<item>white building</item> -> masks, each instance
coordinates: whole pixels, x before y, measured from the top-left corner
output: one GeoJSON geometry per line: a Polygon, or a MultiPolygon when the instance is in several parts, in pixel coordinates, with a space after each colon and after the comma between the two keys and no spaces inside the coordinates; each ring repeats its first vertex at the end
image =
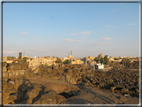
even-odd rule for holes
{"type": "Polygon", "coordinates": [[[104,69],[104,65],[100,63],[97,63],[98,69],[104,69]]]}

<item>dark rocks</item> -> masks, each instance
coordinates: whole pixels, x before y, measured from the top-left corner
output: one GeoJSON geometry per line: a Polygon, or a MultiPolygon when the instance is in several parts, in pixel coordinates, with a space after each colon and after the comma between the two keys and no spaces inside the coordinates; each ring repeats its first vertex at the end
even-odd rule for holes
{"type": "Polygon", "coordinates": [[[39,95],[39,91],[32,89],[34,90],[30,90],[27,92],[28,98],[29,96],[28,104],[31,104],[33,99],[34,98],[38,96],[39,95]]]}
{"type": "Polygon", "coordinates": [[[117,87],[111,87],[111,89],[113,92],[116,88],[117,87]]]}
{"type": "Polygon", "coordinates": [[[56,95],[55,97],[56,99],[56,103],[59,104],[63,101],[67,99],[63,96],[61,95],[56,95]]]}
{"type": "Polygon", "coordinates": [[[99,82],[99,86],[101,87],[105,85],[105,83],[103,82],[99,82]]]}
{"type": "Polygon", "coordinates": [[[108,79],[108,82],[113,83],[115,81],[112,79],[108,79]]]}
{"type": "Polygon", "coordinates": [[[11,64],[8,66],[8,70],[15,70],[14,67],[15,66],[11,64]]]}
{"type": "Polygon", "coordinates": [[[16,64],[15,62],[14,66],[14,70],[19,70],[23,67],[20,66],[22,65],[18,63],[16,64]]]}
{"type": "Polygon", "coordinates": [[[25,70],[21,70],[19,71],[20,75],[24,75],[25,74],[25,70]]]}
{"type": "Polygon", "coordinates": [[[86,83],[82,82],[80,82],[79,85],[82,86],[86,86],[86,83]]]}
{"type": "Polygon", "coordinates": [[[3,66],[3,72],[7,72],[7,67],[5,66],[3,66]]]}
{"type": "Polygon", "coordinates": [[[16,93],[16,90],[13,88],[9,88],[11,89],[6,89],[4,92],[5,95],[10,95],[12,93],[16,93]]]}
{"type": "Polygon", "coordinates": [[[14,88],[14,85],[13,84],[9,82],[8,84],[7,82],[7,87],[10,88],[14,88]]]}
{"type": "Polygon", "coordinates": [[[17,94],[15,93],[16,94],[6,96],[6,99],[9,100],[16,100],[17,98],[17,94]]]}
{"type": "Polygon", "coordinates": [[[28,63],[22,63],[21,65],[21,69],[25,70],[26,69],[28,68],[28,63]]]}
{"type": "Polygon", "coordinates": [[[120,96],[120,101],[125,102],[129,100],[124,96],[120,96]]]}
{"type": "Polygon", "coordinates": [[[128,93],[128,89],[124,88],[122,90],[121,88],[121,93],[128,93]]]}
{"type": "Polygon", "coordinates": [[[3,72],[3,78],[8,77],[8,72],[3,72]]]}
{"type": "Polygon", "coordinates": [[[10,77],[14,76],[14,74],[11,70],[11,72],[8,72],[8,76],[10,77]]]}
{"type": "MultiPolygon", "coordinates": [[[[56,104],[56,100],[55,96],[58,95],[53,91],[51,91],[46,93],[42,95],[40,95],[42,96],[38,98],[38,97],[37,95],[37,100],[33,103],[36,104],[56,104]]],[[[34,99],[33,98],[33,100],[34,100],[34,99]]],[[[29,101],[29,103],[30,103],[30,102],[29,101]]]]}
{"type": "MultiPolygon", "coordinates": [[[[54,104],[58,103],[58,104],[65,100],[66,100],[67,97],[71,97],[77,94],[74,93],[74,92],[67,89],[67,91],[64,90],[62,93],[64,95],[58,95],[54,92],[55,90],[59,94],[61,91],[58,92],[59,89],[57,87],[58,84],[55,86],[51,84],[47,87],[43,88],[41,85],[37,84],[31,83],[27,80],[22,80],[26,78],[31,78],[36,76],[40,76],[40,77],[49,79],[62,80],[68,82],[72,84],[79,84],[79,86],[83,87],[88,85],[98,87],[103,90],[115,92],[119,92],[123,94],[129,94],[130,96],[139,94],[139,72],[129,71],[121,69],[119,70],[115,68],[115,70],[111,70],[107,72],[103,72],[100,70],[96,71],[92,71],[89,67],[84,67],[81,65],[70,65],[46,67],[42,66],[42,65],[34,70],[34,71],[27,70],[27,65],[25,64],[11,64],[7,67],[8,71],[5,70],[3,73],[3,78],[4,76],[5,80],[3,80],[3,86],[4,92],[7,97],[9,95],[11,96],[9,100],[9,101],[16,98],[15,95],[19,96],[16,101],[16,103],[24,103],[28,98],[28,104],[49,104],[53,103],[54,104]],[[11,80],[7,81],[8,76],[11,80]],[[50,86],[52,87],[53,86],[54,88],[49,88],[50,86]],[[10,95],[11,93],[14,95],[12,96],[10,95]],[[26,74],[28,76],[25,76],[25,72],[26,74]],[[46,101],[44,97],[46,97],[46,101]],[[16,94],[14,94],[12,93],[16,93],[16,94]]],[[[123,103],[128,101],[124,98],[120,98],[122,102],[117,102],[116,100],[116,103],[123,103]],[[122,101],[124,99],[126,101],[122,101]]],[[[62,87],[63,86],[58,86],[58,87],[62,87]]]]}

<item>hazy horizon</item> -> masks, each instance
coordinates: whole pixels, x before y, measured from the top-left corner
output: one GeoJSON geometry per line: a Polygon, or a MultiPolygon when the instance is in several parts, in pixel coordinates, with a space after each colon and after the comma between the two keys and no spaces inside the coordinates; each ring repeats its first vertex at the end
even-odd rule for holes
{"type": "Polygon", "coordinates": [[[139,57],[139,3],[3,3],[3,56],[18,56],[19,51],[20,53],[21,51],[23,56],[25,50],[25,55],[32,57],[37,56],[37,57],[47,56],[68,57],[68,52],[72,50],[72,54],[75,58],[77,57],[81,58],[87,56],[98,56],[99,53],[110,56],[122,56],[139,57]]]}

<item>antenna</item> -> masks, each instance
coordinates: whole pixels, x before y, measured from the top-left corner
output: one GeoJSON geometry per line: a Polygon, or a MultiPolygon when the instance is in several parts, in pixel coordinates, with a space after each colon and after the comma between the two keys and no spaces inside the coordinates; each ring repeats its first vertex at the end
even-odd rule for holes
{"type": "Polygon", "coordinates": [[[72,55],[72,49],[71,51],[71,57],[72,55]]]}
{"type": "Polygon", "coordinates": [[[68,51],[68,55],[69,57],[69,53],[68,51]]]}

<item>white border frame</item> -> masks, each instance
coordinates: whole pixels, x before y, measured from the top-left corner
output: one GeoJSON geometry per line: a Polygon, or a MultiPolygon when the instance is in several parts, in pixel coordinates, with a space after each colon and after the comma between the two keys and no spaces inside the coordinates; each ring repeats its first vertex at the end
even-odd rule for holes
{"type": "MultiPolygon", "coordinates": [[[[51,1],[42,0],[44,1],[33,0],[29,1],[28,0],[22,1],[11,0],[7,1],[3,0],[4,1],[1,1],[1,6],[3,7],[2,4],[3,6],[2,2],[4,3],[14,3],[18,2],[23,3],[49,3],[51,2],[56,3],[66,3],[64,2],[69,3],[139,3],[139,23],[140,21],[139,30],[139,40],[140,38],[139,44],[140,42],[139,47],[139,60],[140,58],[139,63],[139,104],[4,104],[4,106],[140,106],[141,104],[141,59],[142,61],[141,52],[141,41],[142,37],[141,39],[142,34],[141,32],[142,26],[141,22],[142,23],[141,19],[142,17],[141,11],[142,13],[142,1],[140,0],[122,0],[124,1],[120,0],[112,0],[108,1],[104,0],[96,0],[86,1],[88,0],[84,1],[86,0],[82,1],[75,1],[77,0],[70,1],[64,0],[66,1],[58,1],[60,0],[54,1],[55,0],[51,1]]],[[[3,9],[2,7],[1,9],[1,22],[3,21],[2,18],[3,9]]],[[[3,36],[3,28],[1,28],[1,37],[2,35],[1,39],[3,36]]],[[[1,53],[3,52],[3,43],[1,47],[2,52],[1,53]]],[[[3,57],[3,54],[1,54],[1,57],[3,57]]],[[[3,24],[2,22],[1,24],[3,24]]],[[[2,72],[1,73],[2,75],[2,72]]],[[[2,99],[2,96],[1,97],[2,99]]]]}

